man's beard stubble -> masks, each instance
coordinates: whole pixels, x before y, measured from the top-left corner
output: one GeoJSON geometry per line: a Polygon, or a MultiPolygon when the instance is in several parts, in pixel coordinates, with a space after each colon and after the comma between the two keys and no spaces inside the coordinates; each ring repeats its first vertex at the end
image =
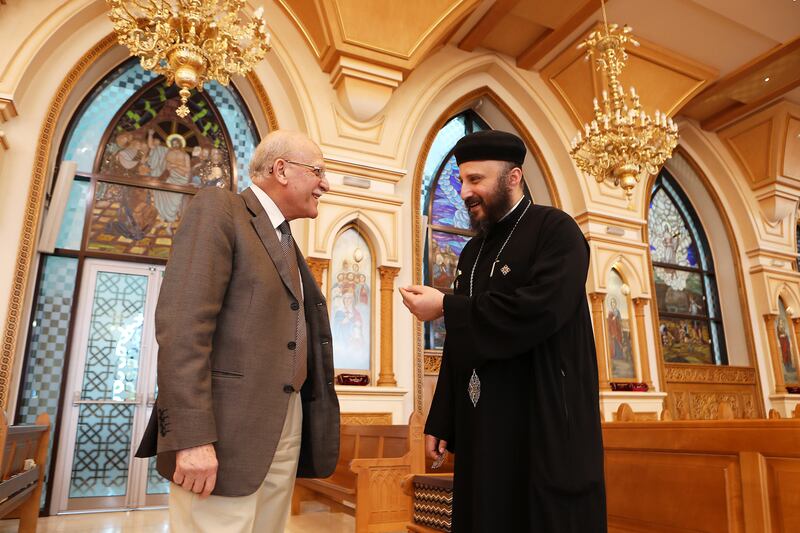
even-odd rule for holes
{"type": "Polygon", "coordinates": [[[485,217],[481,220],[475,220],[470,212],[470,224],[472,229],[477,232],[478,236],[485,237],[498,222],[508,213],[512,206],[512,191],[508,184],[510,172],[508,172],[499,177],[494,190],[489,197],[482,198],[483,206],[485,213],[485,217]]]}

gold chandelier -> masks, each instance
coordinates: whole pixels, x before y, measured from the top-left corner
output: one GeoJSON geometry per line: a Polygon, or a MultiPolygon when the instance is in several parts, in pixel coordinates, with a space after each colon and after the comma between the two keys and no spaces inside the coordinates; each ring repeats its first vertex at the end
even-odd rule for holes
{"type": "Polygon", "coordinates": [[[215,80],[226,86],[233,74],[244,75],[259,61],[264,58],[270,47],[270,39],[263,17],[263,8],[259,8],[250,18],[241,11],[246,0],[107,0],[111,9],[109,14],[120,44],[128,47],[131,54],[141,58],[141,66],[164,76],[168,84],[175,83],[179,86],[182,105],[175,111],[181,118],[190,113],[186,103],[194,87],[201,91],[206,81],[215,80]]]}
{"type": "Polygon", "coordinates": [[[629,35],[631,29],[626,26],[621,29],[615,24],[609,26],[606,21],[605,31],[594,31],[578,47],[587,49],[586,58],[595,60],[598,70],[604,71],[607,82],[607,90],[602,90],[602,103],[594,98],[594,119],[579,132],[572,141],[570,155],[581,170],[595,178],[598,183],[606,181],[623,189],[630,205],[634,188],[643,175],[656,174],[677,145],[678,133],[677,125],[666,115],[657,110],[653,119],[643,110],[634,87],[630,87],[630,95],[626,95],[618,79],[628,57],[624,47],[628,43],[638,46],[638,42],[629,35]]]}

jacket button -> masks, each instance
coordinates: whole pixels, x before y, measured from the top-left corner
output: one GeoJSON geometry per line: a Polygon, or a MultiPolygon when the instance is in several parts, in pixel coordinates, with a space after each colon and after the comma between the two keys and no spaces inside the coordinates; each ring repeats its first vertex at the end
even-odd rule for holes
{"type": "Polygon", "coordinates": [[[283,391],[288,394],[293,392],[295,391],[294,387],[290,384],[285,384],[283,387],[283,391]]]}
{"type": "Polygon", "coordinates": [[[295,311],[299,310],[299,303],[297,302],[292,302],[290,307],[291,309],[291,310],[295,311]]]}
{"type": "Polygon", "coordinates": [[[293,350],[296,348],[296,342],[292,341],[288,343],[287,346],[288,349],[293,350]]]}

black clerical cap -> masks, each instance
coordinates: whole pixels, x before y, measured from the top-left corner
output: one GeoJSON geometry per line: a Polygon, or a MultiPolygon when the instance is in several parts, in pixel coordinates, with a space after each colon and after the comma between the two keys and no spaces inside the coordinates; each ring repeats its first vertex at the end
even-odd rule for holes
{"type": "Polygon", "coordinates": [[[526,149],[524,142],[516,135],[506,132],[495,130],[484,130],[464,136],[455,144],[454,153],[457,164],[472,161],[490,160],[511,162],[521,165],[525,161],[526,149]]]}

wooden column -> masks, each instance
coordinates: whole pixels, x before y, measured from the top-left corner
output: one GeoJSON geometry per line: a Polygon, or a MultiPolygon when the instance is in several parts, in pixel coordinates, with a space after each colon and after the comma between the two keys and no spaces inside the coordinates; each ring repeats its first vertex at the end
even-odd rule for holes
{"type": "Polygon", "coordinates": [[[773,365],[773,371],[775,379],[775,392],[781,394],[786,393],[782,364],[777,343],[775,324],[778,315],[770,314],[765,314],[764,317],[770,354],[773,365]]]}
{"type": "Polygon", "coordinates": [[[321,289],[323,285],[323,278],[325,270],[329,267],[330,261],[331,260],[323,258],[307,257],[306,262],[315,280],[321,289]]]}
{"type": "Polygon", "coordinates": [[[603,304],[606,295],[603,293],[593,293],[588,296],[590,296],[594,326],[594,334],[598,367],[599,386],[600,390],[610,390],[608,368],[608,348],[605,331],[603,304]]]}
{"type": "Polygon", "coordinates": [[[649,390],[653,389],[652,378],[649,363],[649,355],[647,347],[647,342],[645,324],[645,317],[644,306],[648,303],[648,299],[642,298],[633,298],[637,339],[641,374],[641,380],[648,385],[649,390]]]}
{"type": "Polygon", "coordinates": [[[393,370],[393,307],[394,281],[399,272],[399,268],[382,266],[378,268],[380,276],[380,322],[381,326],[380,359],[380,369],[378,386],[396,386],[397,384],[393,370]]]}

